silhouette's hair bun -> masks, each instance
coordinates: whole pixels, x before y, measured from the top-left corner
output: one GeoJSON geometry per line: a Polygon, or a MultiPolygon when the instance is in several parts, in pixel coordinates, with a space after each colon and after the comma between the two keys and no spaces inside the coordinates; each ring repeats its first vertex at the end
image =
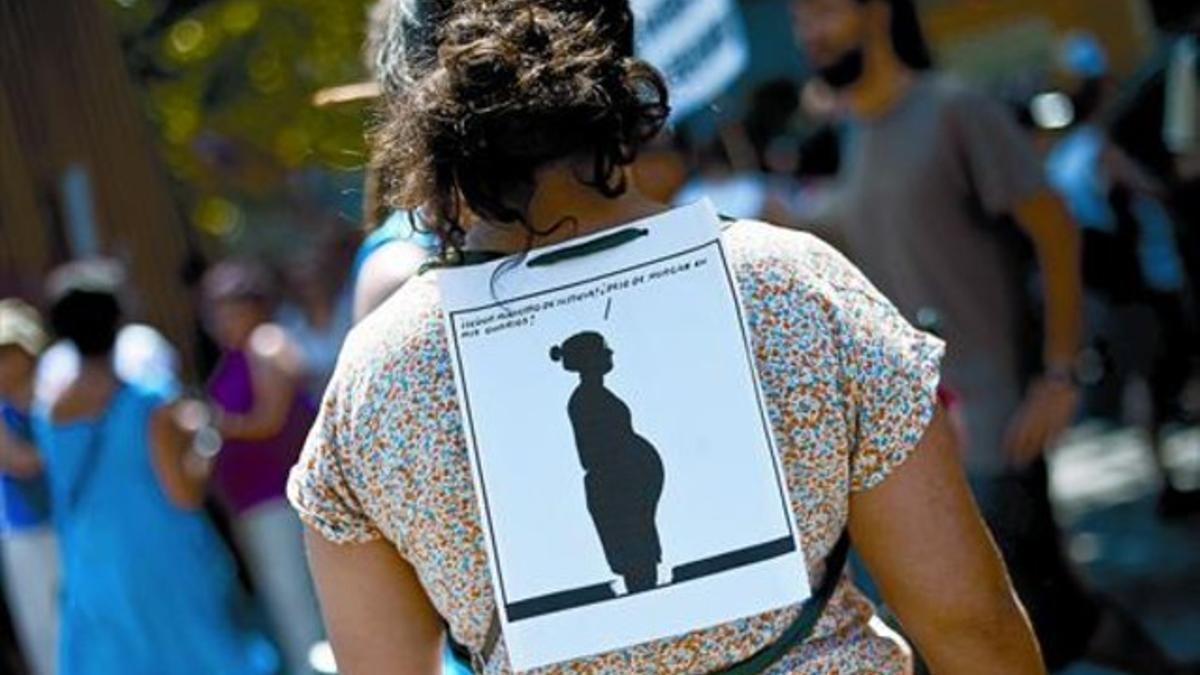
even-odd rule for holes
{"type": "Polygon", "coordinates": [[[627,0],[493,0],[486,2],[456,2],[440,27],[436,61],[407,88],[385,97],[382,123],[374,132],[386,200],[392,208],[419,210],[424,226],[436,232],[444,246],[457,248],[463,243],[462,215],[468,210],[492,222],[525,225],[536,170],[549,163],[566,159],[586,160],[590,166],[583,180],[608,197],[619,195],[626,189],[623,168],[635,161],[639,148],[659,133],[670,114],[665,80],[652,66],[632,55],[633,21],[627,0]]]}
{"type": "Polygon", "coordinates": [[[581,372],[589,368],[590,364],[596,364],[595,358],[599,355],[606,352],[611,353],[604,337],[600,333],[593,331],[583,331],[568,338],[560,345],[553,346],[550,351],[551,359],[557,362],[561,360],[564,370],[571,372],[581,372]]]}

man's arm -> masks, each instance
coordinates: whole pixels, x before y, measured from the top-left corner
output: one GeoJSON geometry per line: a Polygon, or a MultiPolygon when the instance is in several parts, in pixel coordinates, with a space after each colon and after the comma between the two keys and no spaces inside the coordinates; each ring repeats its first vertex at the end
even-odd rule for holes
{"type": "Polygon", "coordinates": [[[1018,414],[1009,430],[1006,444],[1013,460],[1022,463],[1032,460],[1070,424],[1076,408],[1077,392],[1072,376],[1076,357],[1082,345],[1082,281],[1080,265],[1080,240],[1078,229],[1058,196],[1046,187],[1018,204],[1012,214],[1032,241],[1041,272],[1044,300],[1043,373],[1032,385],[1018,414]]]}

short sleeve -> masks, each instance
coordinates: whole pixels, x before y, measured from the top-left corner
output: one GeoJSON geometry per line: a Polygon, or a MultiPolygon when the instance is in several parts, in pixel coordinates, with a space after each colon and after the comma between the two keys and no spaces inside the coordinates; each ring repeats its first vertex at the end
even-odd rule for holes
{"type": "Polygon", "coordinates": [[[994,217],[1011,213],[1021,203],[1041,190],[1045,184],[1044,171],[1028,136],[1017,123],[1013,115],[998,102],[976,92],[964,91],[957,94],[950,108],[950,120],[956,148],[965,166],[972,191],[986,213],[994,217]]]}
{"type": "Polygon", "coordinates": [[[364,543],[378,539],[381,535],[365,511],[353,487],[347,442],[348,412],[342,401],[338,379],[340,372],[329,386],[315,422],[310,432],[298,462],[291,471],[287,488],[288,499],[303,522],[334,544],[364,543]]]}
{"type": "Polygon", "coordinates": [[[908,458],[921,439],[934,414],[944,345],[940,339],[914,328],[868,280],[839,253],[827,245],[814,241],[815,260],[828,296],[841,367],[842,389],[848,393],[846,414],[852,429],[853,446],[850,452],[850,490],[867,491],[883,482],[894,469],[908,458]]]}

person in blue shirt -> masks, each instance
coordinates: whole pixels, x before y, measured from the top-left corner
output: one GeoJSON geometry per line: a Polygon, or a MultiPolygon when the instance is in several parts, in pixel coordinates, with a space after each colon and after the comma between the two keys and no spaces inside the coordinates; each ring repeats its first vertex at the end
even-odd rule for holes
{"type": "Polygon", "coordinates": [[[350,278],[354,294],[354,321],[359,321],[385,300],[419,270],[426,260],[437,253],[436,239],[429,233],[414,230],[409,212],[395,211],[381,225],[366,236],[355,256],[350,278]]]}
{"type": "Polygon", "coordinates": [[[232,559],[201,509],[213,455],[200,449],[180,419],[180,413],[161,392],[121,379],[115,369],[113,356],[123,313],[118,297],[124,273],[108,261],[81,261],[61,268],[49,278],[49,323],[58,337],[69,341],[81,357],[78,371],[52,401],[36,405],[33,418],[34,438],[45,469],[63,565],[57,673],[66,675],[270,675],[278,670],[278,658],[265,638],[238,620],[239,593],[232,559]]]}
{"type": "Polygon", "coordinates": [[[41,464],[33,445],[32,425],[29,411],[33,397],[34,379],[38,356],[47,342],[38,314],[32,307],[17,299],[0,300],[0,568],[3,574],[5,596],[27,667],[33,675],[52,675],[57,672],[55,662],[58,621],[56,603],[58,568],[57,546],[50,520],[49,498],[41,464]]]}

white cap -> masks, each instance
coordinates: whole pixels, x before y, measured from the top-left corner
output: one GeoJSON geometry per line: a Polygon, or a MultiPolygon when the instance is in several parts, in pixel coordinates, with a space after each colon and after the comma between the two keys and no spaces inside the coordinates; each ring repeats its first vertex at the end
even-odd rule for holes
{"type": "Polygon", "coordinates": [[[9,346],[17,346],[33,357],[37,357],[47,344],[48,340],[36,310],[21,300],[13,298],[0,300],[0,347],[9,346]]]}

